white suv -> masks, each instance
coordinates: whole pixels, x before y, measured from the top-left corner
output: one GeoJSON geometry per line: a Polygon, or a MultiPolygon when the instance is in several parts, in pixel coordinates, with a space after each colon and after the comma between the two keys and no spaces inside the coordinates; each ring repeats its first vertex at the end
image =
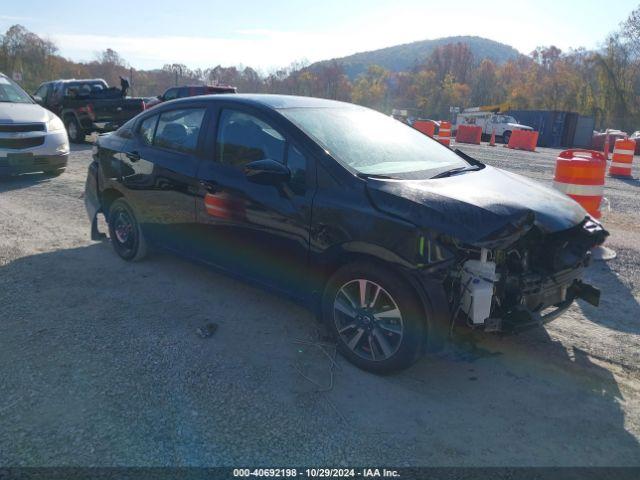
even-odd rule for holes
{"type": "Polygon", "coordinates": [[[37,104],[30,96],[8,77],[0,72],[0,175],[41,172],[53,175],[58,175],[62,173],[67,165],[69,153],[69,143],[66,131],[62,122],[59,117],[37,104]]]}

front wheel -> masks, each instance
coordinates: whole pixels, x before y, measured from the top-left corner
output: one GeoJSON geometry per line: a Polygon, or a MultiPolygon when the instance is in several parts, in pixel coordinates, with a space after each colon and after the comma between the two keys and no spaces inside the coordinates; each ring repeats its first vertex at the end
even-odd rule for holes
{"type": "Polygon", "coordinates": [[[110,207],[108,215],[109,219],[108,223],[110,239],[115,252],[123,259],[129,261],[137,261],[143,259],[146,255],[147,251],[145,238],[133,211],[124,199],[116,199],[110,207]]]}
{"type": "Polygon", "coordinates": [[[503,142],[506,146],[508,144],[511,136],[511,131],[505,131],[503,134],[503,142]]]}
{"type": "Polygon", "coordinates": [[[340,268],[328,282],[323,298],[323,319],[336,340],[339,351],[351,362],[362,369],[376,373],[385,373],[406,368],[416,361],[422,349],[426,336],[425,314],[421,304],[410,285],[396,273],[384,267],[359,262],[340,268]]]}
{"type": "Polygon", "coordinates": [[[65,125],[69,139],[73,143],[79,144],[85,142],[85,133],[82,129],[77,119],[73,116],[69,116],[65,121],[65,125]]]}

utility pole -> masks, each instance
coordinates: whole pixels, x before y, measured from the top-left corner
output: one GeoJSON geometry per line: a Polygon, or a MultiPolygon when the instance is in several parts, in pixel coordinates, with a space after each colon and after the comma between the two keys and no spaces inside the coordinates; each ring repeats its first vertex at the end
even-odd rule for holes
{"type": "Polygon", "coordinates": [[[180,75],[180,78],[183,74],[183,70],[182,65],[178,64],[173,64],[171,68],[174,72],[175,76],[175,86],[178,86],[178,79],[180,75]]]}

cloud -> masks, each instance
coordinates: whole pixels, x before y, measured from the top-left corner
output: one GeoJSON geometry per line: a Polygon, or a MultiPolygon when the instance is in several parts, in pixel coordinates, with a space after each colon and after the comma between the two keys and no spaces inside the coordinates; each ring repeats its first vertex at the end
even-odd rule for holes
{"type": "Polygon", "coordinates": [[[0,15],[0,20],[12,22],[17,21],[17,22],[24,21],[31,21],[36,20],[32,17],[20,16],[0,15]]]}
{"type": "Polygon", "coordinates": [[[204,68],[217,65],[247,65],[266,71],[291,64],[292,62],[304,59],[311,62],[350,54],[365,50],[370,50],[390,45],[389,37],[382,38],[378,35],[364,35],[348,32],[338,33],[283,31],[260,29],[238,30],[232,38],[169,36],[114,36],[83,34],[52,34],[51,38],[58,46],[62,54],[77,60],[92,60],[97,52],[110,48],[115,50],[136,68],[158,68],[167,63],[182,63],[194,68],[204,68]]]}

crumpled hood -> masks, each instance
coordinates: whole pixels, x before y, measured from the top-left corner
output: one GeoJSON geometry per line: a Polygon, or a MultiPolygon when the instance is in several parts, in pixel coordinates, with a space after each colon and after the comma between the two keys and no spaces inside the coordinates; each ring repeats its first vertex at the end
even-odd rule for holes
{"type": "Polygon", "coordinates": [[[402,218],[426,229],[448,235],[468,244],[491,247],[503,244],[507,241],[513,241],[535,225],[543,232],[549,233],[568,229],[580,223],[588,214],[581,206],[564,194],[524,177],[488,166],[480,170],[432,180],[392,180],[367,178],[367,187],[371,201],[377,209],[402,218]]]}
{"type": "Polygon", "coordinates": [[[53,115],[47,110],[37,104],[23,103],[4,103],[0,103],[0,123],[46,123],[53,115]]]}

